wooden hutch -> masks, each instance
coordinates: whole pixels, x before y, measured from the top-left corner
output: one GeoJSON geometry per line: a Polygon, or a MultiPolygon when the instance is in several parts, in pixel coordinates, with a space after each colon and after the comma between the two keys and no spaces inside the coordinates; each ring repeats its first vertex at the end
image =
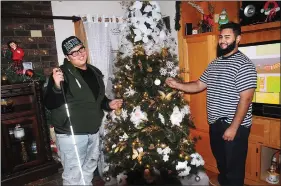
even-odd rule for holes
{"type": "MultiPolygon", "coordinates": [[[[192,81],[198,79],[211,61],[216,57],[216,50],[218,34],[218,25],[216,22],[212,32],[193,35],[185,35],[185,24],[188,23],[197,24],[199,20],[202,20],[202,15],[194,8],[186,2],[182,1],[181,6],[181,29],[178,33],[179,55],[180,67],[184,73],[182,75],[185,81],[192,81]]],[[[268,160],[270,164],[270,157],[272,153],[280,149],[280,119],[264,117],[254,116],[248,146],[249,144],[246,166],[246,173],[245,184],[252,185],[263,185],[268,183],[264,180],[267,175],[266,169],[269,168],[268,160]]],[[[197,142],[196,149],[203,157],[205,161],[205,168],[213,172],[218,172],[216,166],[216,162],[211,152],[209,138],[209,127],[207,123],[206,100],[206,91],[197,94],[185,95],[185,98],[189,101],[194,122],[196,126],[196,130],[192,130],[191,134],[194,136],[200,136],[202,139],[197,142]]],[[[280,40],[280,21],[247,26],[242,26],[242,40],[241,44],[253,43],[276,40],[280,40]]],[[[239,22],[239,9],[241,5],[241,2],[215,1],[210,1],[215,8],[215,14],[220,14],[223,8],[225,8],[228,14],[229,20],[236,22],[239,22]]],[[[200,1],[196,3],[202,7],[205,13],[208,11],[208,3],[200,1]]]]}
{"type": "Polygon", "coordinates": [[[36,82],[28,82],[19,84],[5,85],[1,85],[1,185],[23,185],[29,182],[43,178],[58,172],[58,164],[53,160],[50,145],[49,129],[46,124],[45,119],[44,108],[42,104],[42,83],[36,82]],[[13,106],[8,111],[4,102],[12,102],[13,106]]]}

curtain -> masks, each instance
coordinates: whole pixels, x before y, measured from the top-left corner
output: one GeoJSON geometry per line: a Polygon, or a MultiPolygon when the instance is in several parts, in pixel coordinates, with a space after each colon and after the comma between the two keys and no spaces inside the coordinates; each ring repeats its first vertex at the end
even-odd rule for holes
{"type": "MultiPolygon", "coordinates": [[[[122,22],[120,21],[117,22],[115,16],[109,17],[104,16],[100,17],[97,15],[93,16],[87,15],[82,17],[86,37],[88,45],[90,64],[91,64],[98,68],[103,73],[104,77],[104,82],[106,89],[106,94],[108,98],[113,99],[114,97],[112,90],[112,86],[111,79],[113,76],[113,67],[117,53],[118,49],[119,38],[120,32],[120,26],[122,22]]],[[[124,20],[119,18],[118,20],[124,20]]]]}

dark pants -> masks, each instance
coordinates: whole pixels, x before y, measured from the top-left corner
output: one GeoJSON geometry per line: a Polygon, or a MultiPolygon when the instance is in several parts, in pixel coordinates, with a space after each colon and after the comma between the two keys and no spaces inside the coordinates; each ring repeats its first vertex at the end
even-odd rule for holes
{"type": "Polygon", "coordinates": [[[224,185],[243,186],[244,184],[245,170],[245,166],[248,148],[248,139],[250,131],[250,128],[248,128],[241,126],[238,129],[235,137],[233,141],[226,141],[222,138],[225,131],[230,125],[224,121],[227,118],[219,118],[215,123],[210,125],[210,131],[209,129],[210,137],[210,141],[212,152],[217,162],[217,166],[220,173],[218,177],[218,181],[220,182],[220,185],[224,185]]]}

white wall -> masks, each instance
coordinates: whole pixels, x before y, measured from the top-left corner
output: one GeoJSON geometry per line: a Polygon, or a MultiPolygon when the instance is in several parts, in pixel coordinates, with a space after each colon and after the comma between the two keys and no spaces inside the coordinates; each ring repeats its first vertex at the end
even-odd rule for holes
{"type": "MultiPolygon", "coordinates": [[[[53,16],[71,16],[75,15],[77,16],[87,14],[95,14],[111,16],[110,15],[120,16],[124,16],[125,10],[121,8],[120,1],[51,1],[53,16]]],[[[74,34],[74,26],[72,21],[68,20],[58,20],[54,19],[54,25],[56,41],[56,45],[58,56],[58,60],[59,64],[62,64],[64,57],[63,52],[62,54],[61,44],[64,39],[74,34]]],[[[177,41],[177,34],[174,28],[175,6],[175,1],[159,1],[159,5],[160,5],[163,16],[170,16],[172,35],[177,41]]]]}

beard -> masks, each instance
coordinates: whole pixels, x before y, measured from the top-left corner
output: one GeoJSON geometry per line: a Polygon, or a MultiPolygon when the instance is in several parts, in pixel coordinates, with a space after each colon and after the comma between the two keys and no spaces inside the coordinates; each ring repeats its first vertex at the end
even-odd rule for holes
{"type": "Polygon", "coordinates": [[[222,49],[218,43],[217,47],[217,57],[223,56],[231,52],[235,49],[236,45],[236,40],[234,40],[232,44],[231,42],[231,44],[226,47],[228,48],[222,49]]]}

